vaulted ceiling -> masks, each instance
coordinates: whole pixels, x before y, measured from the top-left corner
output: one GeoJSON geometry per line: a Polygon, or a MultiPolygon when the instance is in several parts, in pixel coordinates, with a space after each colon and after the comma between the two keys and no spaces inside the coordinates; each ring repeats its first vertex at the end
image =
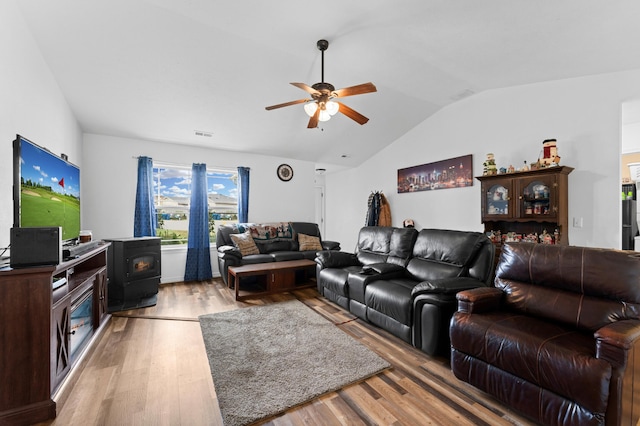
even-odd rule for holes
{"type": "Polygon", "coordinates": [[[85,133],[95,133],[266,154],[310,161],[326,168],[358,165],[439,110],[456,101],[486,90],[544,81],[640,68],[640,3],[636,0],[573,0],[551,1],[509,0],[405,0],[398,2],[384,0],[311,2],[302,0],[246,1],[184,0],[21,0],[17,2],[28,27],[85,133]],[[367,82],[376,84],[378,92],[345,98],[343,102],[371,120],[362,126],[340,113],[315,129],[306,129],[308,120],[301,104],[267,112],[264,107],[308,96],[289,82],[301,82],[310,85],[320,81],[320,52],[315,45],[320,38],[331,42],[325,54],[325,80],[340,88],[367,82]],[[199,131],[212,136],[196,136],[199,131]]]}

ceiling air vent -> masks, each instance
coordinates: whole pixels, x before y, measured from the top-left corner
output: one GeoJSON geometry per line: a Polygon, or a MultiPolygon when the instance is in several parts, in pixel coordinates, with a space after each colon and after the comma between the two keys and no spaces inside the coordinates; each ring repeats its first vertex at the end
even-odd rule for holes
{"type": "Polygon", "coordinates": [[[205,137],[212,137],[212,132],[202,131],[198,130],[194,130],[196,131],[194,132],[196,136],[205,137]]]}

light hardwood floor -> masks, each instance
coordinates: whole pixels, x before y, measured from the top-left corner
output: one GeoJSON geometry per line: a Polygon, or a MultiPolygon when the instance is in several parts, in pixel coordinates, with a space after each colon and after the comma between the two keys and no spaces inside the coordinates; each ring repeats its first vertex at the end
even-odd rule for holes
{"type": "Polygon", "coordinates": [[[45,425],[218,425],[222,423],[197,317],[202,314],[225,311],[297,298],[390,362],[392,368],[364,381],[326,395],[262,423],[269,426],[294,425],[525,425],[532,424],[488,396],[454,377],[445,358],[430,357],[387,333],[366,323],[318,295],[314,288],[243,302],[235,302],[231,290],[226,289],[220,279],[204,283],[179,283],[160,286],[157,305],[153,307],[116,313],[107,329],[85,360],[72,388],[62,393],[66,397],[58,402],[58,417],[45,425]]]}

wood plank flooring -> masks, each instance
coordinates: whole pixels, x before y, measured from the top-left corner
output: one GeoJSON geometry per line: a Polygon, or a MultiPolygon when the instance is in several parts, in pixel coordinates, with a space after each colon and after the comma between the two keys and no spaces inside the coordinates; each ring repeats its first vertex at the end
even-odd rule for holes
{"type": "Polygon", "coordinates": [[[314,288],[272,296],[259,300],[235,301],[231,290],[227,289],[219,279],[203,283],[179,283],[160,286],[157,306],[116,313],[107,329],[85,360],[72,388],[65,391],[58,402],[58,418],[44,425],[223,425],[220,414],[197,317],[202,314],[219,312],[297,298],[390,362],[392,368],[362,382],[348,386],[260,423],[267,426],[332,425],[527,425],[532,424],[488,396],[454,377],[445,358],[430,357],[382,330],[368,324],[320,296],[314,288]]]}

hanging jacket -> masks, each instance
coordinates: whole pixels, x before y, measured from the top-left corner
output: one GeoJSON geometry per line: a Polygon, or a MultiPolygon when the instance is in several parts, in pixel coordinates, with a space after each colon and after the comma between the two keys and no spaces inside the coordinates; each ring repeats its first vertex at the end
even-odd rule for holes
{"type": "Polygon", "coordinates": [[[380,193],[379,195],[380,199],[380,206],[377,226],[391,226],[391,217],[390,206],[384,194],[380,193]]]}
{"type": "Polygon", "coordinates": [[[380,195],[377,191],[369,196],[368,205],[367,215],[365,225],[368,226],[377,226],[379,217],[380,207],[380,195]]]}

